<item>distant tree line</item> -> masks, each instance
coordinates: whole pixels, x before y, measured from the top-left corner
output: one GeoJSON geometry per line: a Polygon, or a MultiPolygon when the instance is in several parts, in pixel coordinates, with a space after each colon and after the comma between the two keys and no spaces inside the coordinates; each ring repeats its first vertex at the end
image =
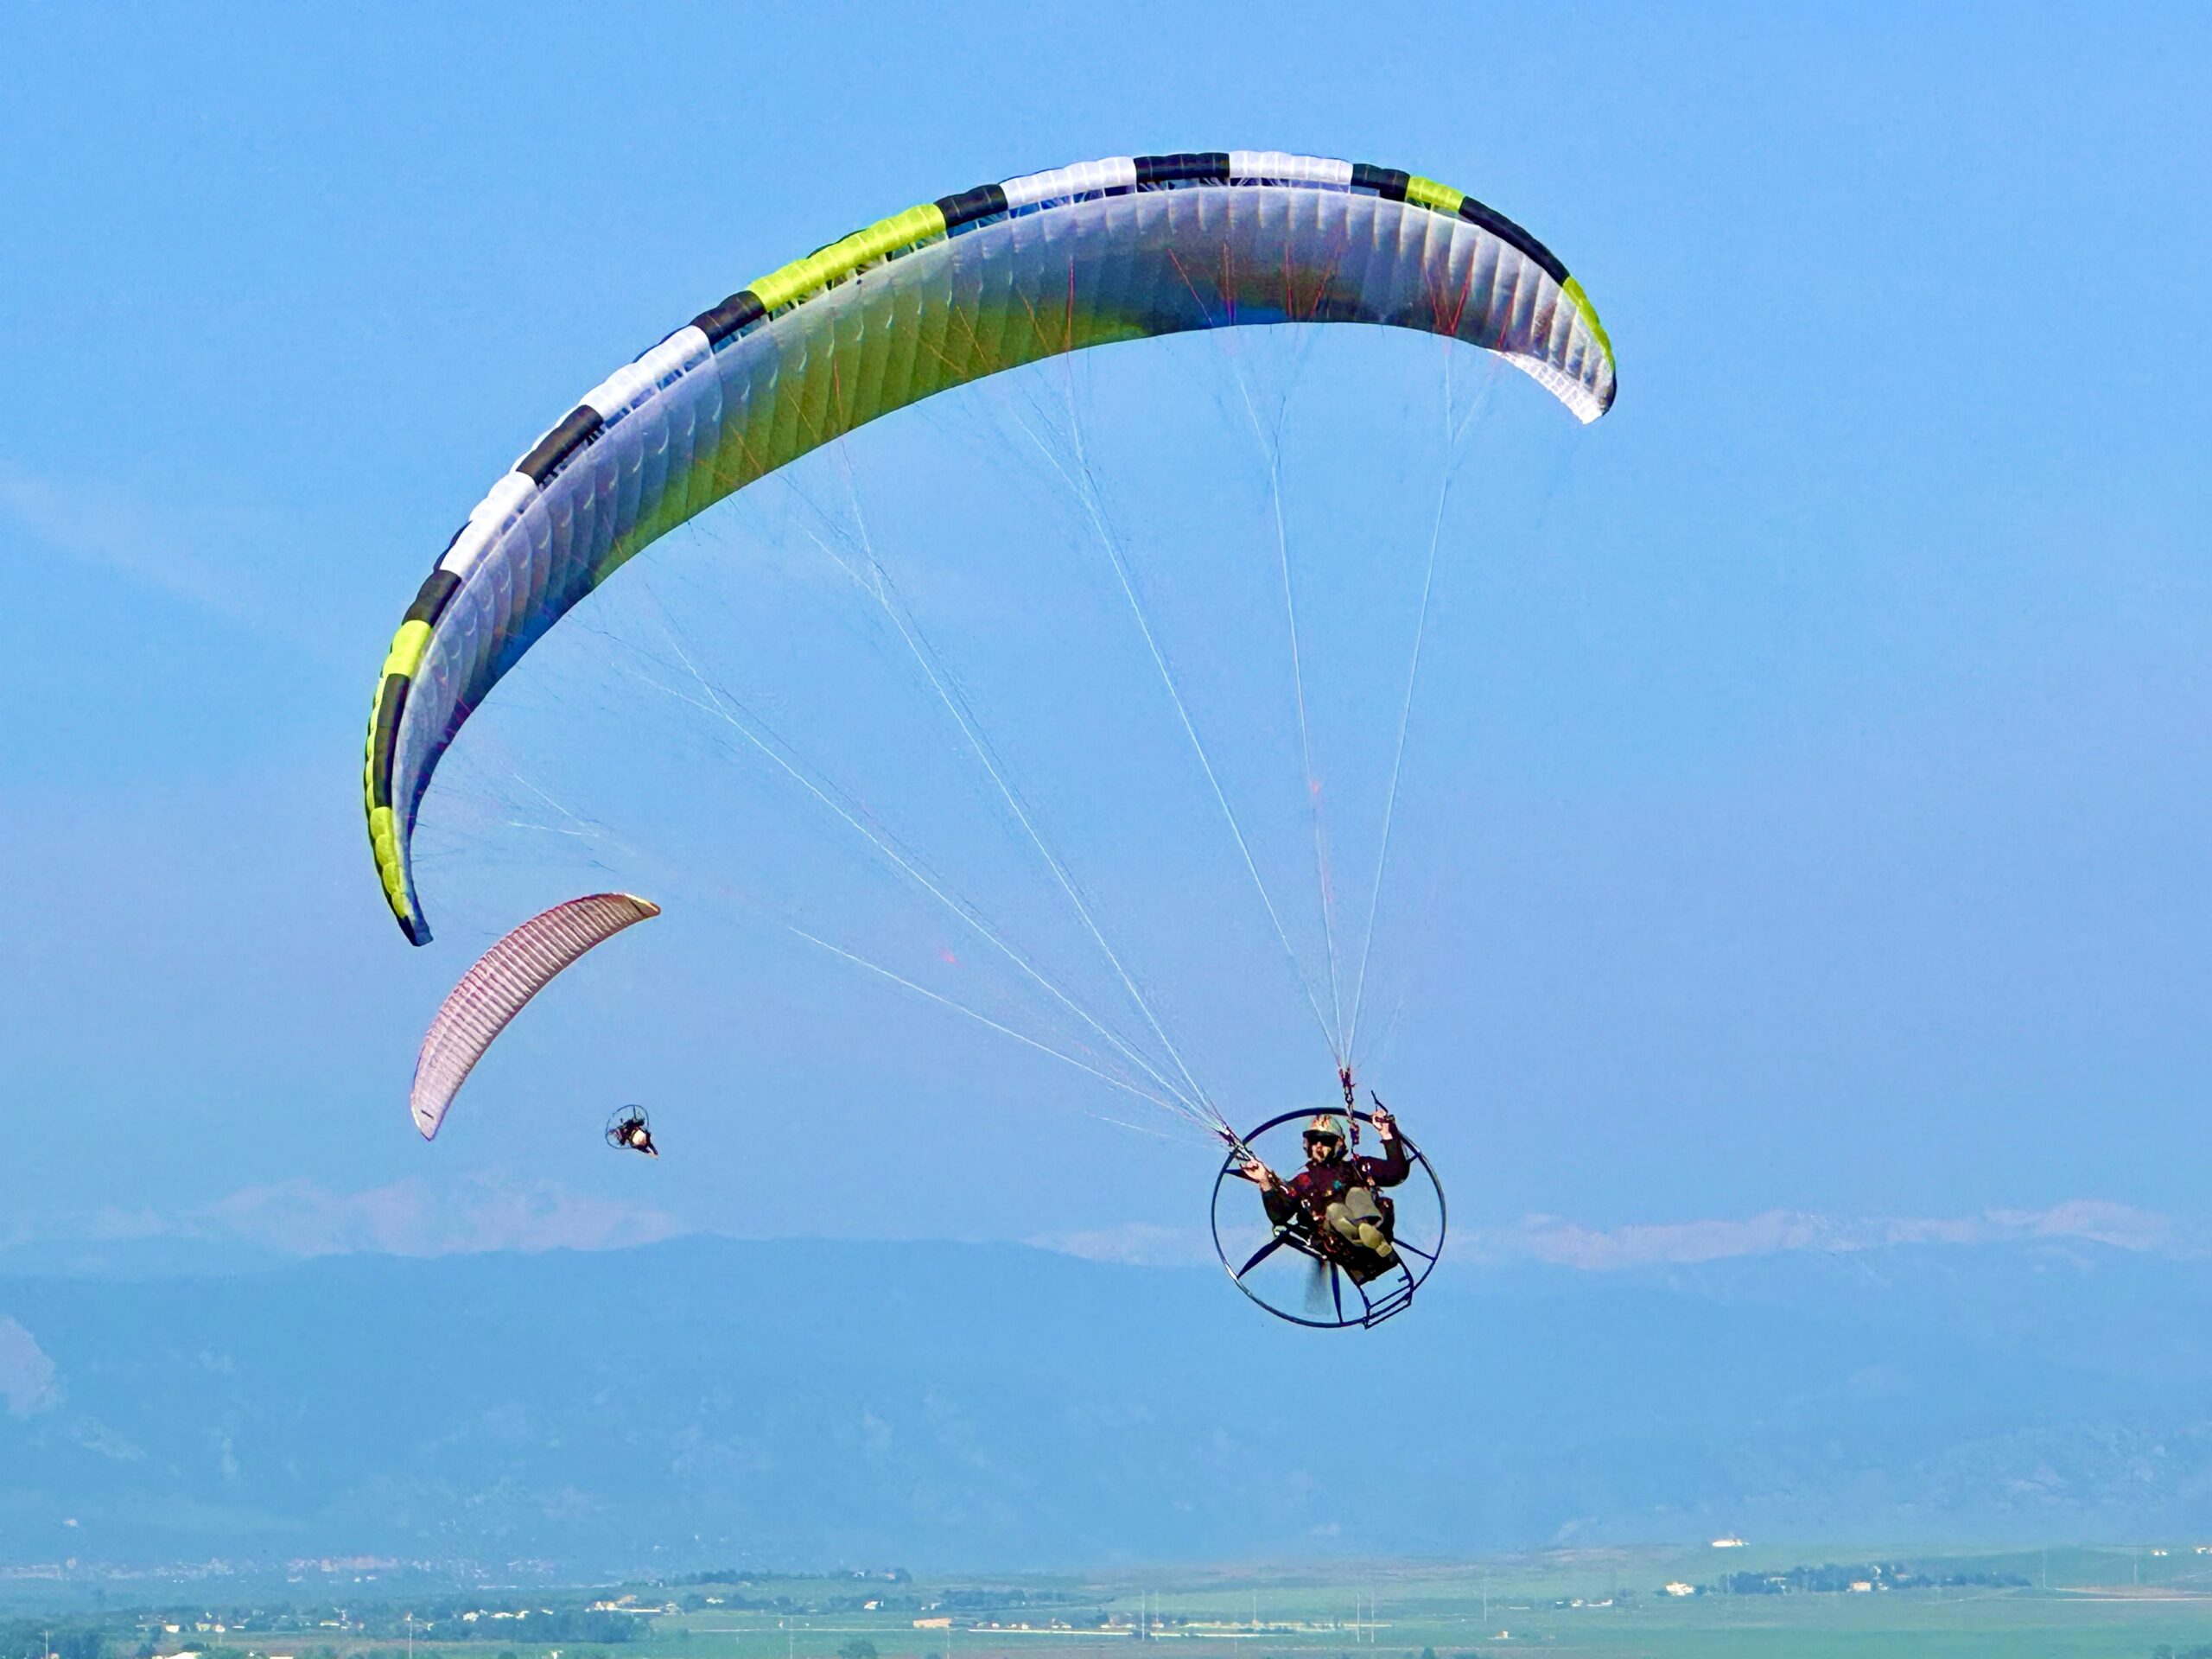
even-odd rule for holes
{"type": "Polygon", "coordinates": [[[65,1659],[100,1659],[103,1637],[98,1627],[54,1625],[50,1629],[38,1620],[18,1619],[0,1623],[0,1659],[39,1659],[49,1650],[65,1659]]]}
{"type": "MultiPolygon", "coordinates": [[[[925,1595],[910,1590],[903,1593],[873,1588],[841,1593],[796,1597],[788,1593],[747,1594],[740,1581],[711,1598],[696,1588],[679,1597],[677,1604],[685,1612],[697,1612],[715,1605],[730,1611],[810,1615],[870,1611],[912,1614],[931,1611],[974,1615],[1014,1610],[1053,1608],[1090,1605],[1089,1599],[1075,1592],[1016,1587],[954,1586],[925,1595]]],[[[709,1575],[705,1583],[727,1582],[709,1575]]]]}
{"type": "Polygon", "coordinates": [[[854,1569],[829,1573],[814,1573],[722,1568],[674,1576],[660,1581],[671,1587],[728,1585],[735,1587],[783,1582],[800,1583],[865,1580],[899,1584],[911,1583],[912,1575],[906,1568],[893,1567],[884,1570],[854,1569]]]}
{"type": "MultiPolygon", "coordinates": [[[[1959,1587],[2025,1588],[2030,1580],[2014,1574],[1991,1573],[1931,1573],[1900,1563],[1863,1563],[1845,1565],[1798,1566],[1779,1573],[1740,1572],[1726,1575],[1706,1588],[1717,1592],[1733,1595],[1778,1595],[1794,1593],[1830,1593],[1848,1592],[1855,1582],[1896,1589],[1919,1589],[1959,1587]]],[[[2212,1659],[2212,1649],[2203,1657],[2212,1659]]]]}
{"type": "MultiPolygon", "coordinates": [[[[652,1612],[589,1609],[577,1592],[541,1592],[552,1607],[487,1605],[480,1595],[443,1592],[402,1601],[338,1605],[309,1603],[271,1607],[226,1608],[200,1603],[108,1614],[105,1626],[125,1654],[181,1643],[213,1659],[245,1658],[238,1639],[250,1634],[255,1649],[268,1652],[271,1637],[287,1639],[283,1650],[310,1653],[317,1659],[338,1659],[337,1650],[328,1646],[334,1621],[345,1640],[398,1640],[409,1632],[439,1643],[509,1642],[611,1645],[641,1641],[650,1634],[652,1612]],[[120,1637],[115,1626],[126,1619],[132,1628],[129,1637],[120,1637]],[[178,1627],[178,1637],[165,1641],[164,1624],[178,1627]],[[520,1615],[493,1618],[493,1611],[520,1615]]],[[[0,1659],[35,1659],[38,1625],[33,1621],[29,1649],[10,1648],[0,1636],[0,1659]]],[[[96,1654],[75,1655],[60,1646],[60,1625],[55,1625],[56,1649],[61,1659],[97,1659],[96,1654]]]]}
{"type": "Polygon", "coordinates": [[[796,1598],[787,1594],[753,1597],[732,1589],[712,1598],[695,1589],[681,1597],[677,1604],[686,1612],[696,1612],[715,1605],[730,1611],[808,1614],[880,1611],[894,1612],[920,1611],[921,1599],[917,1595],[856,1594],[796,1598]]]}
{"type": "Polygon", "coordinates": [[[1057,1607],[1089,1599],[1072,1592],[1014,1587],[947,1587],[934,1598],[944,1611],[983,1611],[1029,1607],[1057,1607]]]}
{"type": "MultiPolygon", "coordinates": [[[[551,1611],[528,1610],[521,1618],[496,1620],[487,1618],[465,1623],[457,1618],[438,1620],[431,1632],[437,1643],[521,1640],[533,1645],[614,1645],[642,1640],[650,1631],[650,1620],[644,1616],[618,1611],[582,1609],[557,1609],[551,1611]]],[[[424,1622],[418,1620],[416,1627],[418,1637],[424,1630],[424,1622]]]]}
{"type": "Polygon", "coordinates": [[[349,1621],[355,1634],[389,1640],[409,1633],[442,1643],[521,1640],[526,1643],[613,1645],[643,1640],[651,1633],[650,1614],[570,1605],[552,1608],[491,1609],[477,1599],[450,1599],[412,1604],[411,1609],[386,1606],[354,1610],[349,1621]],[[493,1611],[515,1612],[517,1617],[490,1617],[493,1611]],[[484,1615],[472,1620],[463,1617],[471,1611],[484,1615]]]}

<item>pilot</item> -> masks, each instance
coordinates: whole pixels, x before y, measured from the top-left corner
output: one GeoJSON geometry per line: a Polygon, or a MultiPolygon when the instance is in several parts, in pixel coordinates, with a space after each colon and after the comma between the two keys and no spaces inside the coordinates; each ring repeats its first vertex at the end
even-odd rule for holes
{"type": "Polygon", "coordinates": [[[1303,1132],[1306,1166],[1285,1181],[1256,1157],[1249,1158],[1239,1172],[1259,1186],[1268,1217],[1277,1226],[1290,1224],[1303,1213],[1319,1253],[1344,1264],[1363,1282],[1395,1260],[1389,1201],[1380,1196],[1380,1189],[1404,1182],[1411,1167],[1392,1114],[1376,1099],[1372,1121],[1383,1150],[1382,1157],[1349,1157],[1344,1121],[1332,1114],[1318,1114],[1303,1132]]]}

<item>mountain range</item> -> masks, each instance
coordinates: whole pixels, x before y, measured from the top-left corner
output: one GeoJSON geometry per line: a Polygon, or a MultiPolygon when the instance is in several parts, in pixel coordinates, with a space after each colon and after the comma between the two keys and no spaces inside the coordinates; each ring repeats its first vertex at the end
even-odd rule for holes
{"type": "Polygon", "coordinates": [[[0,1562],[136,1562],[367,1554],[633,1573],[732,1564],[1039,1567],[1144,1559],[1250,1558],[1315,1551],[1450,1554],[1546,1544],[1685,1541],[1722,1534],[1919,1543],[2212,1535],[2212,1262],[2072,1239],[1812,1250],[1600,1271],[1539,1263],[1453,1265],[1396,1321],[1371,1332],[1310,1332],[1268,1320],[1211,1268],[1123,1265],[1019,1246],[684,1238],[621,1250],[320,1257],[244,1271],[0,1275],[0,1562]]]}

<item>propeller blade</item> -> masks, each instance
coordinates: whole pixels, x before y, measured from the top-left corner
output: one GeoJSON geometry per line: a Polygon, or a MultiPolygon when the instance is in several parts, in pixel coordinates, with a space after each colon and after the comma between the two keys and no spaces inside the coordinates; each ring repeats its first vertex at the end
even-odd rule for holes
{"type": "Polygon", "coordinates": [[[1255,1252],[1237,1269],[1233,1276],[1240,1281],[1254,1268],[1287,1243],[1287,1235],[1278,1233],[1255,1252]]]}

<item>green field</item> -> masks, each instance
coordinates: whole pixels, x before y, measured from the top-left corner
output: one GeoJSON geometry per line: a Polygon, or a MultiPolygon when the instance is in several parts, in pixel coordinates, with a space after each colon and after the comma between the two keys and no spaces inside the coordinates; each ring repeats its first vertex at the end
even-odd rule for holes
{"type": "MultiPolygon", "coordinates": [[[[2135,1656],[2212,1646],[2212,1558],[2176,1543],[2167,1552],[2072,1549],[1980,1556],[1910,1556],[1868,1549],[1560,1552],[1472,1565],[1339,1564],[1313,1573],[1277,1569],[1178,1571],[1001,1581],[1005,1589],[1077,1598],[1064,1603],[959,1617],[950,1628],[916,1630],[912,1612],[779,1617],[703,1610],[656,1620],[655,1659],[829,1659],[864,1638],[886,1659],[1034,1659],[1046,1652],[1094,1659],[1124,1649],[1147,1627],[1151,1644],[1190,1649],[1225,1643],[1239,1659],[1299,1656],[1454,1656],[1530,1649],[1600,1658],[1699,1655],[1738,1659],[1871,1659],[1874,1656],[2135,1656]],[[1903,1560],[1932,1577],[2018,1577],[2024,1585],[1670,1597],[1667,1583],[1713,1584],[1728,1573],[1785,1573],[1793,1567],[1903,1560]],[[1104,1630],[1006,1630],[1006,1624],[1078,1624],[1103,1613],[1112,1623],[1104,1630]]],[[[900,1586],[929,1599],[930,1586],[900,1586]]]]}
{"type": "Polygon", "coordinates": [[[1138,1649],[1247,1659],[1463,1659],[1526,1649],[1600,1659],[1712,1656],[1727,1659],[1962,1659],[1972,1655],[2212,1658],[2212,1556],[2178,1541],[2162,1547],[1938,1554],[1856,1548],[1559,1551],[1461,1564],[1337,1560],[1305,1567],[1121,1569],[1089,1575],[931,1576],[881,1573],[704,1578],[603,1588],[458,1587],[423,1569],[291,1577],[289,1582],[109,1583],[88,1611],[83,1585],[55,1586],[51,1629],[30,1616],[36,1587],[16,1580],[0,1630],[0,1659],[147,1659],[195,1653],[206,1659],[1103,1659],[1138,1649]],[[1778,1577],[1787,1592],[1754,1592],[1778,1577]]]}

